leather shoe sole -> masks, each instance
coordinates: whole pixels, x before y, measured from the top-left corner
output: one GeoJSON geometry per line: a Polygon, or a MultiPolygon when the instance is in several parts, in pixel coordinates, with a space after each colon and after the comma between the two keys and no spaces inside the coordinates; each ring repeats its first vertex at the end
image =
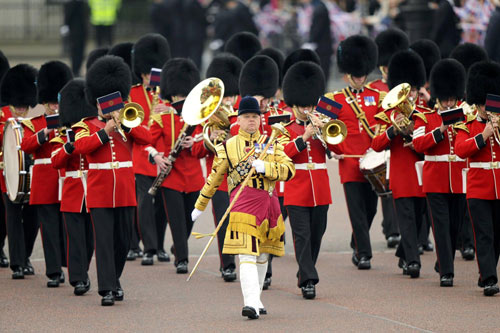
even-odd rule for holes
{"type": "Polygon", "coordinates": [[[242,310],[242,316],[247,317],[250,319],[258,319],[259,317],[259,313],[258,315],[256,311],[253,307],[245,306],[244,306],[242,310]]]}

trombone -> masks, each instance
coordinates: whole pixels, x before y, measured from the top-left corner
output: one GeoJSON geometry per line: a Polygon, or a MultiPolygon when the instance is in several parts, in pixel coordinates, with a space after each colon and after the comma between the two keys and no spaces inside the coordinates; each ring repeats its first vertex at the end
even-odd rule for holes
{"type": "Polygon", "coordinates": [[[494,138],[498,145],[500,145],[500,134],[498,126],[500,126],[500,117],[496,114],[492,114],[492,112],[486,112],[488,119],[488,120],[491,124],[493,128],[493,134],[494,138]],[[495,122],[497,123],[497,127],[496,128],[493,126],[495,122]]]}
{"type": "Polygon", "coordinates": [[[137,103],[133,102],[129,102],[119,111],[114,111],[112,115],[116,125],[116,129],[122,138],[124,142],[128,142],[126,136],[121,126],[122,125],[128,128],[134,128],[140,125],[143,121],[145,117],[144,111],[141,105],[137,103]]]}
{"type": "Polygon", "coordinates": [[[345,139],[347,135],[347,129],[345,123],[340,120],[336,119],[332,119],[329,117],[320,113],[312,113],[309,111],[305,111],[306,116],[308,120],[314,128],[315,133],[312,138],[319,140],[325,149],[327,155],[330,160],[333,157],[331,152],[328,147],[328,144],[332,145],[336,145],[342,143],[345,139]],[[321,128],[315,125],[313,121],[311,115],[313,114],[318,117],[324,124],[321,128]]]}

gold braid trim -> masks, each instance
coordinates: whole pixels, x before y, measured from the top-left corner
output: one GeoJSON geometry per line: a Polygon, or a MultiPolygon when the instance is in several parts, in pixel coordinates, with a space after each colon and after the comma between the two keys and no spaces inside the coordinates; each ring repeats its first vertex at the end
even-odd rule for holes
{"type": "Polygon", "coordinates": [[[57,136],[58,137],[55,137],[48,142],[53,143],[59,143],[64,145],[65,143],[63,139],[61,137],[57,136]]]}
{"type": "Polygon", "coordinates": [[[88,126],[83,120],[79,122],[74,124],[71,128],[76,130],[79,129],[83,129],[77,133],[75,137],[75,141],[80,139],[84,137],[88,137],[90,135],[90,131],[88,126]]]}
{"type": "Polygon", "coordinates": [[[35,127],[32,122],[31,119],[23,119],[21,122],[22,124],[28,128],[33,132],[35,132],[35,127]]]}
{"type": "Polygon", "coordinates": [[[281,237],[285,231],[285,227],[281,214],[278,219],[277,226],[273,228],[269,228],[269,222],[267,219],[263,221],[260,226],[256,226],[256,217],[253,215],[241,212],[231,212],[229,219],[228,231],[239,232],[247,234],[255,237],[259,239],[259,241],[264,242],[268,240],[271,241],[279,241],[281,237]]]}

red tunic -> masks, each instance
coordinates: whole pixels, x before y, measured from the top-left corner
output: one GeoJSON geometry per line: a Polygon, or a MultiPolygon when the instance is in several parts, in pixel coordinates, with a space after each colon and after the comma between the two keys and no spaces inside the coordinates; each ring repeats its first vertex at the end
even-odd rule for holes
{"type": "Polygon", "coordinates": [[[463,128],[458,130],[455,146],[455,150],[458,156],[469,159],[470,168],[467,174],[466,195],[467,199],[500,200],[500,147],[495,141],[493,136],[484,141],[482,135],[486,122],[479,117],[467,123],[463,128]],[[479,165],[476,163],[484,163],[479,165]]]}
{"type": "Polygon", "coordinates": [[[455,155],[454,147],[455,136],[453,128],[450,126],[445,133],[441,133],[440,128],[443,120],[437,111],[424,113],[425,119],[414,115],[415,127],[414,125],[413,140],[414,148],[416,152],[425,154],[422,180],[424,192],[443,193],[463,193],[462,178],[462,169],[467,167],[466,162],[455,155]]]}
{"type": "Polygon", "coordinates": [[[128,141],[124,142],[118,133],[114,132],[108,137],[104,130],[105,123],[96,117],[87,118],[72,126],[76,134],[76,138],[74,154],[84,154],[89,164],[87,187],[87,204],[89,208],[110,208],[132,206],[136,206],[135,180],[132,165],[132,140],[145,145],[151,143],[151,136],[147,129],[141,125],[132,129],[126,135],[128,141]]]}
{"type": "Polygon", "coordinates": [[[367,84],[368,87],[380,91],[389,92],[388,84],[381,79],[377,79],[377,80],[372,81],[367,84]]]}
{"type": "MultiPolygon", "coordinates": [[[[363,155],[370,148],[372,139],[355,113],[352,107],[353,102],[346,98],[342,91],[336,91],[333,95],[335,101],[343,105],[339,113],[338,119],[344,122],[347,128],[347,137],[341,144],[333,146],[332,150],[337,154],[356,155],[363,155]]],[[[369,126],[374,130],[375,121],[374,116],[382,110],[380,106],[383,95],[379,91],[365,87],[362,92],[352,95],[356,96],[358,104],[364,113],[369,126]]],[[[339,169],[340,179],[342,184],[349,182],[366,182],[367,180],[360,171],[359,164],[359,158],[344,158],[339,161],[339,169]]]]}
{"type": "Polygon", "coordinates": [[[83,207],[85,200],[85,194],[83,182],[87,180],[85,178],[88,168],[88,163],[84,155],[80,154],[74,154],[65,150],[69,147],[64,145],[68,139],[64,136],[62,136],[52,140],[53,144],[52,161],[52,166],[57,169],[64,170],[66,175],[62,187],[61,206],[60,211],[65,212],[78,213],[82,212],[83,207]]]}
{"type": "Polygon", "coordinates": [[[311,138],[304,143],[301,136],[305,133],[304,121],[296,120],[287,125],[286,128],[290,134],[290,142],[284,146],[284,151],[292,160],[296,167],[296,175],[290,180],[285,182],[284,205],[291,205],[308,207],[312,207],[322,205],[327,205],[332,203],[328,173],[326,167],[326,156],[325,149],[319,141],[311,138]],[[310,165],[309,169],[306,167],[310,165]]]}
{"type": "Polygon", "coordinates": [[[42,131],[47,127],[46,118],[42,115],[37,117],[23,120],[22,123],[24,131],[21,148],[25,153],[33,155],[34,163],[31,176],[30,205],[51,204],[55,204],[59,203],[58,197],[59,183],[59,172],[51,166],[51,161],[52,143],[49,142],[55,135],[53,130],[47,138],[42,131]]]}
{"type": "Polygon", "coordinates": [[[376,151],[380,152],[389,147],[391,152],[389,177],[390,181],[390,188],[395,199],[406,197],[425,197],[422,188],[418,183],[417,172],[414,164],[422,159],[414,150],[409,147],[405,147],[402,135],[394,135],[394,130],[389,119],[392,108],[377,115],[376,119],[381,128],[380,133],[372,140],[372,148],[376,151]]]}
{"type": "MultiPolygon", "coordinates": [[[[195,141],[191,149],[183,149],[177,158],[170,173],[165,179],[161,186],[181,192],[189,193],[191,192],[200,191],[203,186],[205,181],[202,172],[201,165],[199,159],[204,157],[207,153],[203,143],[201,126],[197,126],[191,135],[195,141]]],[[[172,142],[178,138],[185,123],[179,115],[172,113],[161,114],[161,123],[155,120],[152,124],[150,130],[151,132],[153,145],[159,150],[158,146],[165,146],[165,156],[168,156],[175,142],[172,142]],[[174,123],[173,127],[173,137],[172,134],[172,119],[174,123]]]]}

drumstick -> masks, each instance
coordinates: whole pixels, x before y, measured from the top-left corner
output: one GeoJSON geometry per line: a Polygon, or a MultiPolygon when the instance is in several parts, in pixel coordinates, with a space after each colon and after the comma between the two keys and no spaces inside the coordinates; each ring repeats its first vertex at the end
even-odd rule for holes
{"type": "Polygon", "coordinates": [[[342,154],[341,156],[344,158],[360,158],[364,156],[365,155],[354,155],[342,154]]]}

